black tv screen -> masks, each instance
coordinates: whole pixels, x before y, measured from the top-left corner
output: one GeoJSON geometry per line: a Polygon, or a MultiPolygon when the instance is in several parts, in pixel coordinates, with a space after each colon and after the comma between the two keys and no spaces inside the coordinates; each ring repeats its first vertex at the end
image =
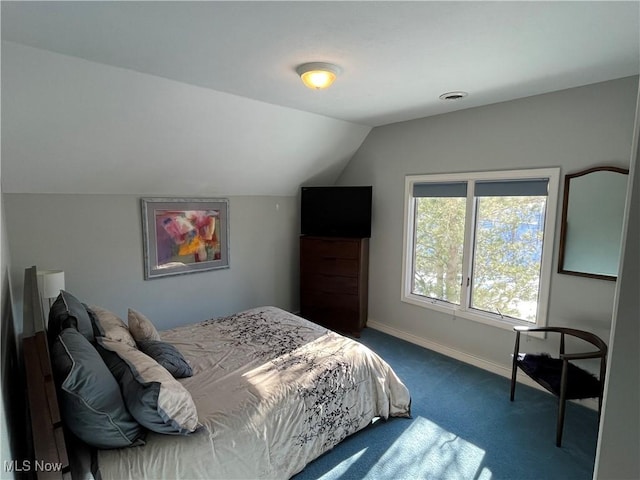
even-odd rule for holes
{"type": "Polygon", "coordinates": [[[323,187],[301,187],[301,234],[305,235],[339,237],[348,237],[367,238],[371,236],[372,186],[327,186],[323,187]]]}

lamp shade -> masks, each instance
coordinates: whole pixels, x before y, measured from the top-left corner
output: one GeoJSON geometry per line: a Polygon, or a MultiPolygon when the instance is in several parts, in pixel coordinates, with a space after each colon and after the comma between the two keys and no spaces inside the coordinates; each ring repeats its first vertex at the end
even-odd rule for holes
{"type": "Polygon", "coordinates": [[[60,270],[43,270],[37,272],[38,276],[42,283],[40,287],[43,298],[54,298],[58,296],[61,290],[65,289],[65,280],[64,271],[60,270]]]}
{"type": "Polygon", "coordinates": [[[332,64],[321,62],[313,62],[300,65],[296,70],[302,81],[307,87],[317,90],[327,88],[332,84],[341,70],[338,66],[332,64]]]}

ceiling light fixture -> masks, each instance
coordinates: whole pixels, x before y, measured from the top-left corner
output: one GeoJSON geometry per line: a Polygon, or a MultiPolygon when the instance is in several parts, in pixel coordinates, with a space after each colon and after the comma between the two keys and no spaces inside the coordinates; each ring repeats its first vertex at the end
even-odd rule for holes
{"type": "Polygon", "coordinates": [[[467,92],[459,91],[455,91],[451,92],[445,93],[438,97],[442,100],[457,100],[465,97],[469,94],[467,92]]]}
{"type": "Polygon", "coordinates": [[[317,90],[328,88],[334,81],[341,72],[340,67],[329,63],[320,62],[304,63],[297,67],[296,71],[301,78],[302,82],[309,88],[317,90]]]}

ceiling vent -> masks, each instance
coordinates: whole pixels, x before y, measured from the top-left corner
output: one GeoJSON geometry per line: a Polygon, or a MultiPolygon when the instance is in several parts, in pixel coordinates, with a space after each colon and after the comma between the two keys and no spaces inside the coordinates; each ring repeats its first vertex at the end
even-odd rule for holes
{"type": "Polygon", "coordinates": [[[452,92],[444,93],[438,97],[442,100],[458,100],[463,98],[467,96],[468,94],[467,92],[459,91],[456,91],[452,92]]]}

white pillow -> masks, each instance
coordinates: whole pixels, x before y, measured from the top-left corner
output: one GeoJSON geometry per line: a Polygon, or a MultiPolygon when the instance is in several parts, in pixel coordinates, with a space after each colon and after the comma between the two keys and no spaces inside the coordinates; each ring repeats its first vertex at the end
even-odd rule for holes
{"type": "Polygon", "coordinates": [[[140,342],[150,340],[160,341],[161,339],[157,330],[151,321],[145,316],[136,310],[129,308],[128,311],[128,323],[130,332],[136,342],[140,342]]]}

